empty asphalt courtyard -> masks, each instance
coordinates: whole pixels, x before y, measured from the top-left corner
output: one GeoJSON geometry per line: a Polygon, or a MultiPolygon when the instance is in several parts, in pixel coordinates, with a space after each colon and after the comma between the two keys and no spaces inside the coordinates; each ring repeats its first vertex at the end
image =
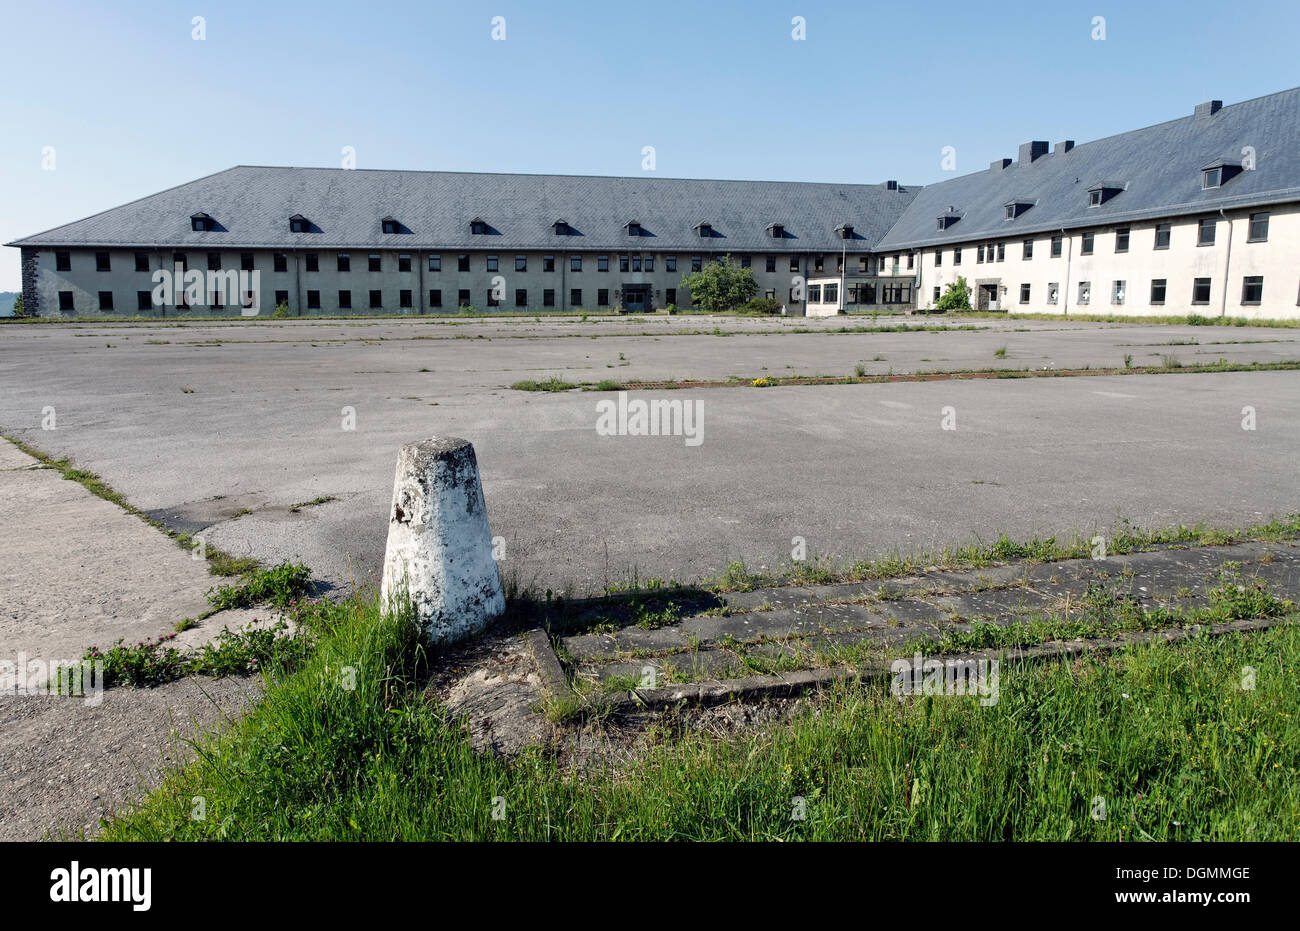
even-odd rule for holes
{"type": "MultiPolygon", "coordinates": [[[[98,473],[133,504],[234,554],[270,561],[297,557],[336,588],[375,577],[381,564],[397,449],[403,443],[437,434],[463,435],[476,446],[493,532],[505,540],[504,574],[540,588],[590,590],[631,576],[697,580],[741,559],[752,568],[788,564],[797,537],[811,556],[847,559],[995,537],[1105,532],[1124,518],[1147,528],[1193,522],[1239,527],[1300,509],[1300,371],[1275,371],[935,381],[755,388],[747,381],[762,377],[962,371],[992,368],[1047,370],[1228,362],[1300,360],[1300,330],[970,319],[948,321],[948,330],[873,331],[871,318],[749,319],[691,317],[533,319],[262,321],[252,323],[30,324],[0,327],[0,432],[98,473]],[[634,390],[629,397],[697,403],[702,426],[698,446],[679,436],[602,435],[596,430],[603,391],[537,393],[510,389],[516,381],[554,377],[577,383],[743,378],[745,386],[634,390]]],[[[882,318],[876,325],[944,326],[935,318],[882,318]]],[[[76,521],[50,530],[76,547],[76,521]]]]}

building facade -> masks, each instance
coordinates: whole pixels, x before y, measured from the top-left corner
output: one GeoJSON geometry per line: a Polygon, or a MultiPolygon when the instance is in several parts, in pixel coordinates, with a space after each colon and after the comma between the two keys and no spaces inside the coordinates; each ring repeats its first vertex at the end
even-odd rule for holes
{"type": "MultiPolygon", "coordinates": [[[[694,306],[682,278],[726,257],[753,271],[760,297],[775,299],[791,314],[805,313],[808,277],[847,269],[874,276],[880,263],[870,249],[897,219],[916,191],[893,182],[869,185],[744,182],[239,167],[12,244],[22,249],[24,301],[44,317],[267,315],[283,304],[291,315],[448,314],[469,306],[481,312],[648,311],[694,306]]],[[[881,305],[850,309],[911,309],[882,287],[861,293],[881,305]]]]}
{"type": "Polygon", "coordinates": [[[1300,311],[1300,88],[1228,106],[1209,100],[1182,118],[1088,143],[1031,141],[986,169],[922,188],[890,182],[868,185],[250,167],[240,166],[10,244],[22,250],[24,306],[44,317],[264,315],[283,304],[291,315],[437,314],[470,306],[482,312],[645,311],[694,306],[682,278],[726,256],[753,270],[759,296],[779,300],[785,313],[823,315],[932,308],[958,277],[966,280],[976,309],[1025,312],[1290,318],[1300,311]]]}
{"type": "Polygon", "coordinates": [[[918,308],[932,307],[959,277],[965,278],[975,309],[1040,313],[1150,316],[1200,314],[1206,316],[1283,319],[1300,317],[1300,88],[1225,107],[1217,100],[1196,106],[1190,116],[1086,144],[1030,142],[1020,146],[1018,160],[998,159],[986,170],[925,187],[878,246],[881,253],[914,255],[918,308]]]}

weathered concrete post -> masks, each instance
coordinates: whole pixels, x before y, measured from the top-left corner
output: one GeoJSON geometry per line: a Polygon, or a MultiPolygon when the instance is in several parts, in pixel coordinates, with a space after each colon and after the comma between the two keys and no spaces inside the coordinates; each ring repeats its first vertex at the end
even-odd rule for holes
{"type": "Polygon", "coordinates": [[[435,642],[451,642],[481,630],[505,610],[505,601],[496,561],[474,449],[467,440],[451,437],[435,437],[401,447],[397,466],[384,565],[382,596],[386,605],[408,595],[420,621],[435,642]]]}

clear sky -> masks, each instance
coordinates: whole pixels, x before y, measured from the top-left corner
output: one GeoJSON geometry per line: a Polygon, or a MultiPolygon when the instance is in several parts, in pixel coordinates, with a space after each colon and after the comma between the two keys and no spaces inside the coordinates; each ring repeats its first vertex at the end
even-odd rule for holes
{"type": "MultiPolygon", "coordinates": [[[[1198,101],[1215,98],[1231,103],[1300,85],[1300,4],[1292,0],[1172,0],[1126,4],[1110,0],[1013,2],[698,2],[604,0],[598,3],[526,2],[285,3],[206,0],[108,3],[0,0],[5,79],[0,90],[0,243],[13,240],[237,164],[339,166],[344,145],[355,148],[356,167],[594,174],[641,174],[643,146],[655,147],[655,172],[662,176],[876,183],[891,178],[914,184],[943,180],[942,148],[955,147],[958,173],[977,170],[1031,139],[1085,141],[1189,114],[1198,101]],[[492,17],[505,17],[505,40],[492,39],[492,17]],[[194,40],[193,17],[203,16],[206,38],[194,40]],[[805,21],[806,39],[792,39],[796,15],[805,21]],[[1105,39],[1094,39],[1096,17],[1104,17],[1105,39]]],[[[0,249],[0,290],[18,290],[18,249],[0,249]]]]}

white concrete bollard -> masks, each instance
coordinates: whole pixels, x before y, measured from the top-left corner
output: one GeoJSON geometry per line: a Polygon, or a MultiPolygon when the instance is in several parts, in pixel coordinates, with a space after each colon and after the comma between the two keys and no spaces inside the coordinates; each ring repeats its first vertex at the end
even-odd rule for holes
{"type": "Polygon", "coordinates": [[[384,565],[382,597],[386,605],[408,595],[420,621],[434,642],[450,642],[480,631],[506,608],[473,445],[455,437],[435,437],[401,447],[397,466],[384,565]]]}

